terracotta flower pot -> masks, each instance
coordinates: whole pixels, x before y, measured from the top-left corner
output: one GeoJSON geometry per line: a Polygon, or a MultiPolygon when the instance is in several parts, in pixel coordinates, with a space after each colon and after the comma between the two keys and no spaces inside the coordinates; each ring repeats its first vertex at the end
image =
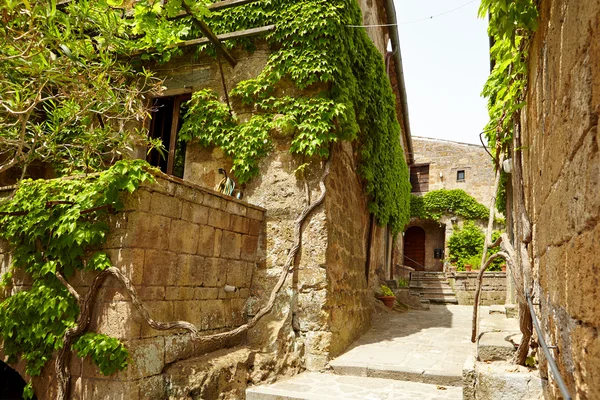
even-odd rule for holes
{"type": "Polygon", "coordinates": [[[472,270],[472,265],[468,264],[465,264],[464,267],[465,267],[465,271],[467,272],[471,272],[472,270]]]}
{"type": "Polygon", "coordinates": [[[502,264],[501,266],[501,270],[502,272],[506,272],[506,264],[502,264]]]}
{"type": "Polygon", "coordinates": [[[392,309],[395,303],[396,299],[396,297],[394,296],[378,296],[377,298],[383,302],[385,306],[391,309],[392,309]]]}

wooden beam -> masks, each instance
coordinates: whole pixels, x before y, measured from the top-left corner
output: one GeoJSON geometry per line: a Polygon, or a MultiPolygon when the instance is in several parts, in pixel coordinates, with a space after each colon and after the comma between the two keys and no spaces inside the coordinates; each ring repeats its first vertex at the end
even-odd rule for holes
{"type": "MultiPolygon", "coordinates": [[[[217,35],[217,38],[221,41],[244,38],[247,37],[257,36],[274,30],[276,26],[274,25],[268,25],[266,26],[258,27],[235,32],[217,35]]],[[[211,43],[209,39],[205,37],[202,38],[193,39],[178,43],[173,46],[179,48],[205,44],[211,43]]]]}
{"type": "Polygon", "coordinates": [[[218,52],[226,59],[229,64],[233,67],[238,63],[233,56],[226,47],[225,48],[221,42],[204,21],[195,16],[190,7],[186,4],[184,0],[181,4],[185,10],[193,19],[195,23],[201,31],[210,41],[216,48],[217,52],[218,52]]]}
{"type": "MultiPolygon", "coordinates": [[[[276,28],[276,25],[269,25],[255,28],[223,34],[217,35],[217,38],[221,41],[257,36],[272,31],[276,28]]],[[[201,38],[193,39],[174,44],[166,48],[181,48],[211,43],[209,39],[205,37],[201,38]]],[[[143,54],[151,53],[155,49],[145,49],[147,50],[137,51],[131,54],[130,57],[139,56],[143,54]]]]}

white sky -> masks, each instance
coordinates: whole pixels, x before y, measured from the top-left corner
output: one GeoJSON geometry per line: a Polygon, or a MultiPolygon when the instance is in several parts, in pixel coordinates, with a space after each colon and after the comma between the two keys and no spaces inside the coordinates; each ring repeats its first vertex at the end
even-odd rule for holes
{"type": "Polygon", "coordinates": [[[480,1],[475,0],[465,5],[470,0],[394,0],[397,14],[402,57],[408,101],[409,115],[412,135],[438,138],[463,142],[480,144],[478,135],[483,129],[488,120],[485,100],[480,95],[489,71],[489,45],[487,33],[487,21],[477,18],[477,12],[480,1]],[[464,7],[443,15],[435,16],[464,5],[464,7]],[[423,21],[406,23],[431,16],[435,17],[423,21]]]}

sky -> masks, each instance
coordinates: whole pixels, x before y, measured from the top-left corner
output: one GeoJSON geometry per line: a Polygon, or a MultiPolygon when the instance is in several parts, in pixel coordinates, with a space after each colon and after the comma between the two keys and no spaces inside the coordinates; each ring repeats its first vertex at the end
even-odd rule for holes
{"type": "Polygon", "coordinates": [[[413,136],[424,136],[469,143],[480,144],[479,135],[488,120],[486,100],[479,96],[489,72],[489,43],[487,33],[487,21],[477,18],[477,12],[480,1],[458,0],[394,0],[396,9],[405,82],[407,93],[411,132],[413,136]]]}

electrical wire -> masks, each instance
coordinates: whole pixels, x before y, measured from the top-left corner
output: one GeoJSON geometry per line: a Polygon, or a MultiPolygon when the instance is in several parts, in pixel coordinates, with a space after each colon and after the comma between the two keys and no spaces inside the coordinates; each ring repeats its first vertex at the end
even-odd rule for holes
{"type": "Polygon", "coordinates": [[[385,27],[404,25],[428,20],[451,13],[467,6],[468,5],[480,0],[472,0],[464,4],[455,8],[444,12],[419,19],[414,20],[410,21],[402,22],[395,24],[385,24],[363,25],[345,25],[346,27],[357,28],[385,27]]]}

